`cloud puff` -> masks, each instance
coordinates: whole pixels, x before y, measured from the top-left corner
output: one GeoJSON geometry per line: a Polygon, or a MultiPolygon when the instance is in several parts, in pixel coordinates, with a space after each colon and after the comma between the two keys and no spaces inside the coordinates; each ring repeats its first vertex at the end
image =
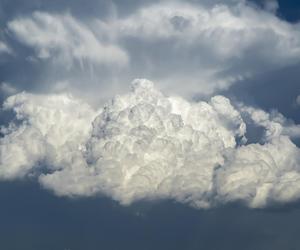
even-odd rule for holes
{"type": "Polygon", "coordinates": [[[3,107],[6,111],[11,109],[15,112],[17,123],[12,123],[7,127],[2,127],[1,131],[4,136],[0,140],[1,160],[0,179],[11,179],[25,176],[34,172],[34,168],[45,167],[52,169],[63,167],[66,161],[70,160],[73,151],[78,151],[88,135],[89,129],[94,116],[94,111],[86,104],[66,95],[36,95],[25,93],[21,93],[10,97],[4,103],[3,107]]]}
{"type": "Polygon", "coordinates": [[[23,93],[9,97],[4,104],[4,109],[12,109],[16,114],[16,122],[11,122],[10,126],[2,129],[3,136],[0,140],[1,159],[0,172],[0,179],[10,179],[32,175],[36,176],[44,187],[51,189],[59,196],[87,196],[104,194],[124,204],[128,204],[141,199],[173,199],[200,208],[206,208],[222,203],[241,200],[251,207],[262,207],[274,202],[288,202],[299,198],[300,158],[300,150],[284,133],[285,125],[263,111],[241,105],[234,107],[228,98],[221,96],[212,97],[208,102],[189,102],[177,96],[166,96],[156,89],[149,80],[135,80],[132,85],[132,89],[130,93],[116,97],[97,111],[81,101],[66,95],[48,95],[42,96],[23,93]],[[262,143],[247,144],[247,126],[263,127],[265,135],[262,143]]]}
{"type": "Polygon", "coordinates": [[[299,170],[300,164],[300,150],[292,143],[288,137],[279,136],[264,144],[251,144],[237,148],[234,152],[230,152],[224,165],[216,173],[216,190],[218,198],[223,202],[239,200],[246,201],[249,206],[254,207],[261,207],[265,206],[270,202],[284,202],[296,200],[300,197],[298,180],[300,176],[299,170]]]}
{"type": "Polygon", "coordinates": [[[66,63],[69,67],[73,64],[74,60],[82,64],[87,63],[106,64],[110,65],[112,64],[121,66],[126,65],[128,61],[128,57],[125,51],[113,44],[100,41],[88,27],[68,14],[60,15],[58,14],[54,15],[43,12],[34,12],[31,16],[18,18],[8,23],[8,27],[18,40],[28,46],[34,49],[39,59],[47,59],[52,58],[57,62],[66,63]]]}

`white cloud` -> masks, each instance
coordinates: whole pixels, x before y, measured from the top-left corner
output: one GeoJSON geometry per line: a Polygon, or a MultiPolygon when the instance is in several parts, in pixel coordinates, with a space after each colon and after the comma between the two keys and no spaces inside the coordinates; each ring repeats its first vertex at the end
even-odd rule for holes
{"type": "MultiPolygon", "coordinates": [[[[264,71],[277,68],[298,62],[300,58],[300,32],[299,27],[281,20],[272,13],[251,7],[242,2],[232,5],[219,4],[210,6],[173,1],[150,5],[137,10],[124,18],[116,18],[109,22],[98,21],[98,26],[101,31],[127,45],[131,57],[141,72],[145,72],[165,87],[176,89],[181,93],[190,92],[212,93],[217,89],[225,89],[237,82],[264,71]],[[130,47],[132,41],[139,46],[130,47]]],[[[266,5],[277,3],[273,1],[267,1],[266,5]]]]}
{"type": "Polygon", "coordinates": [[[118,19],[111,24],[118,31],[120,36],[131,36],[151,42],[159,40],[172,39],[176,40],[178,48],[187,49],[191,46],[195,45],[200,48],[206,47],[221,60],[244,56],[245,51],[254,46],[262,46],[266,48],[267,43],[272,43],[273,48],[280,53],[274,56],[280,59],[294,57],[299,58],[299,29],[269,13],[255,9],[244,4],[239,4],[235,6],[220,5],[216,5],[212,8],[203,7],[198,5],[194,6],[180,3],[158,4],[143,8],[125,19],[118,19]],[[265,34],[264,40],[260,35],[265,34]],[[298,55],[293,55],[296,51],[298,55]]]}
{"type": "Polygon", "coordinates": [[[43,12],[35,12],[29,17],[23,17],[15,19],[8,23],[8,28],[16,37],[19,41],[33,48],[36,52],[39,59],[47,59],[51,58],[58,62],[65,63],[70,67],[75,60],[81,64],[90,63],[113,65],[117,65],[121,66],[126,65],[128,61],[128,57],[125,51],[120,48],[116,45],[100,41],[88,27],[68,14],[60,15],[54,15],[43,12]]]}
{"type": "Polygon", "coordinates": [[[130,93],[116,97],[99,110],[95,111],[83,102],[66,95],[34,95],[23,93],[8,98],[4,105],[5,109],[12,109],[16,112],[17,124],[11,123],[10,127],[1,129],[5,136],[0,139],[1,160],[0,169],[0,178],[9,179],[35,174],[43,186],[53,190],[57,195],[70,196],[86,196],[104,194],[124,204],[129,204],[134,201],[142,199],[159,199],[170,198],[200,208],[204,208],[231,201],[242,200],[251,207],[262,207],[274,202],[288,202],[300,198],[300,187],[297,183],[300,177],[300,150],[285,133],[286,119],[279,114],[273,115],[260,110],[242,105],[234,108],[229,99],[222,96],[214,96],[207,102],[189,102],[177,96],[166,96],[153,87],[152,83],[146,80],[135,80],[130,93]],[[246,144],[246,122],[248,127],[254,125],[264,128],[265,136],[261,144],[246,144]],[[48,168],[45,172],[41,166],[48,168]]]}
{"type": "Polygon", "coordinates": [[[36,95],[25,93],[21,93],[10,97],[5,101],[3,108],[7,110],[12,109],[16,115],[16,119],[20,121],[20,126],[13,123],[7,128],[1,128],[1,132],[5,135],[0,141],[1,158],[0,165],[0,178],[8,179],[24,176],[42,165],[46,165],[51,168],[58,168],[63,167],[67,160],[71,160],[73,151],[77,152],[80,151],[80,146],[86,138],[95,113],[87,104],[79,101],[68,95],[36,95]]]}
{"type": "Polygon", "coordinates": [[[267,130],[265,134],[266,140],[271,140],[269,139],[275,138],[281,135],[285,135],[290,137],[291,138],[296,138],[300,137],[300,125],[295,124],[292,120],[290,120],[286,119],[283,115],[276,111],[272,111],[271,113],[268,113],[260,109],[245,106],[242,104],[240,104],[240,110],[244,113],[248,114],[251,118],[255,125],[263,127],[267,130]]]}
{"type": "Polygon", "coordinates": [[[50,82],[69,82],[68,90],[78,93],[89,93],[89,98],[99,99],[98,92],[103,93],[104,98],[120,90],[125,91],[124,83],[135,77],[143,77],[154,80],[165,91],[171,94],[175,93],[189,97],[196,94],[203,94],[210,95],[219,90],[224,90],[237,83],[241,84],[250,78],[266,72],[271,72],[283,67],[298,63],[300,58],[300,33],[299,24],[291,24],[281,19],[267,9],[275,11],[276,1],[265,0],[266,9],[256,8],[243,1],[217,1],[190,2],[184,1],[166,1],[142,6],[138,8],[133,8],[125,15],[115,14],[108,18],[98,17],[82,19],[66,14],[39,12],[13,19],[8,25],[8,30],[14,35],[10,36],[33,49],[34,56],[28,56],[33,63],[37,59],[54,62],[50,65],[43,63],[45,77],[39,77],[39,85],[45,85],[46,90],[50,82]],[[71,65],[75,66],[70,70],[71,65]]]}
{"type": "MultiPolygon", "coordinates": [[[[151,82],[145,81],[135,81],[133,92],[127,95],[116,97],[93,122],[92,134],[86,145],[85,160],[79,157],[77,162],[71,167],[49,175],[41,176],[41,182],[48,187],[54,189],[57,194],[61,195],[92,194],[96,192],[104,193],[125,204],[141,198],[155,198],[172,197],[183,201],[194,195],[201,197],[206,193],[211,191],[214,168],[223,162],[222,152],[228,148],[236,147],[235,137],[242,137],[245,131],[245,126],[239,114],[231,105],[228,99],[220,96],[212,98],[210,103],[201,102],[196,104],[191,104],[180,98],[168,98],[154,88],[151,82]],[[80,185],[77,185],[80,178],[80,185]]],[[[206,201],[199,200],[199,206],[207,206],[206,201]]]]}
{"type": "Polygon", "coordinates": [[[249,206],[254,207],[262,207],[273,201],[282,202],[292,201],[300,198],[300,186],[294,180],[300,177],[299,167],[300,161],[300,150],[292,143],[288,137],[280,136],[273,139],[269,142],[262,145],[258,144],[252,144],[240,147],[236,151],[228,153],[226,163],[216,172],[217,196],[224,202],[237,200],[246,201],[249,206]]]}

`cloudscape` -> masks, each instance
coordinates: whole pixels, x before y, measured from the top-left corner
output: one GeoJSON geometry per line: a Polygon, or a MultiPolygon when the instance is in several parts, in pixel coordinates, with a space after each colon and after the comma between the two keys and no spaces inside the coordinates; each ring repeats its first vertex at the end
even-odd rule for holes
{"type": "MultiPolygon", "coordinates": [[[[17,220],[11,225],[11,234],[4,216],[2,249],[120,249],[214,249],[298,249],[300,243],[293,237],[297,227],[291,226],[291,231],[274,231],[272,223],[283,216],[286,223],[291,223],[299,217],[300,181],[300,24],[300,6],[293,1],[255,0],[105,1],[100,0],[84,1],[0,0],[0,157],[0,199],[7,218],[15,218],[9,207],[22,206],[22,201],[12,196],[33,196],[27,202],[32,205],[43,201],[43,210],[50,211],[50,206],[61,214],[68,213],[95,221],[106,216],[128,222],[128,230],[135,234],[140,230],[131,223],[140,223],[146,228],[154,223],[162,227],[173,225],[174,214],[185,219],[173,228],[178,234],[179,245],[168,244],[176,241],[176,236],[159,240],[158,233],[151,231],[152,241],[135,240],[125,233],[116,233],[116,239],[127,243],[115,245],[104,240],[99,243],[90,231],[103,231],[106,239],[113,236],[102,228],[120,223],[113,218],[86,229],[88,246],[83,239],[72,239],[75,222],[67,222],[65,216],[55,222],[67,236],[62,240],[47,226],[51,222],[45,217],[39,218],[35,216],[37,208],[28,207],[32,222],[24,222],[25,228],[31,228],[33,237],[40,230],[56,240],[54,245],[45,238],[38,243],[31,237],[26,237],[17,220]],[[181,231],[188,223],[202,223],[205,228],[216,227],[215,235],[221,235],[225,224],[229,230],[222,244],[212,244],[195,232],[203,229],[181,231]],[[224,215],[234,219],[234,213],[240,219],[253,217],[242,224],[230,226],[220,218],[224,215]],[[232,232],[241,232],[249,230],[248,236],[253,238],[253,244],[241,237],[231,245],[232,232]],[[19,245],[3,239],[12,239],[15,229],[17,239],[28,239],[19,245]],[[157,222],[167,208],[169,221],[157,222]],[[45,225],[38,229],[32,225],[45,220],[45,225]],[[275,244],[270,235],[282,235],[275,244]],[[262,225],[272,231],[267,237],[262,225]],[[75,208],[69,208],[70,201],[75,208]],[[95,212],[88,215],[86,210],[95,212]]],[[[208,238],[215,233],[208,228],[208,238]]],[[[24,219],[27,212],[17,215],[24,219]]]]}

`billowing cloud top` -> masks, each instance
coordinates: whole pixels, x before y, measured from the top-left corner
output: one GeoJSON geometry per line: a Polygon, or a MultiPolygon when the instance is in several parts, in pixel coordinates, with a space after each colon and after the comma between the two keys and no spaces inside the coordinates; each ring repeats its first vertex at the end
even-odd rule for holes
{"type": "Polygon", "coordinates": [[[4,108],[15,111],[15,118],[8,126],[1,129],[3,136],[0,140],[1,159],[0,166],[0,178],[4,180],[31,176],[38,179],[41,184],[61,196],[88,196],[102,194],[111,197],[123,204],[129,204],[140,199],[172,199],[200,208],[207,208],[218,204],[240,200],[245,202],[249,207],[263,207],[275,202],[289,202],[300,198],[300,150],[292,141],[291,128],[298,131],[300,126],[288,124],[283,116],[277,113],[270,114],[258,109],[240,104],[234,106],[225,96],[214,96],[207,102],[190,102],[177,96],[166,96],[154,87],[152,82],[145,80],[134,80],[130,93],[116,97],[98,110],[94,110],[87,104],[69,95],[37,95],[22,93],[11,96],[4,102],[4,108]],[[247,130],[250,126],[264,130],[264,135],[258,143],[247,143],[247,130]]]}

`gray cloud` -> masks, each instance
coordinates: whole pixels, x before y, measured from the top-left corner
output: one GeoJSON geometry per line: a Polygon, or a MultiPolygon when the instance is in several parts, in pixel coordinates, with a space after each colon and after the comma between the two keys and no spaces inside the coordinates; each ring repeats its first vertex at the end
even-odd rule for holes
{"type": "Polygon", "coordinates": [[[300,105],[300,95],[298,95],[296,99],[297,106],[298,105],[300,105]]]}

